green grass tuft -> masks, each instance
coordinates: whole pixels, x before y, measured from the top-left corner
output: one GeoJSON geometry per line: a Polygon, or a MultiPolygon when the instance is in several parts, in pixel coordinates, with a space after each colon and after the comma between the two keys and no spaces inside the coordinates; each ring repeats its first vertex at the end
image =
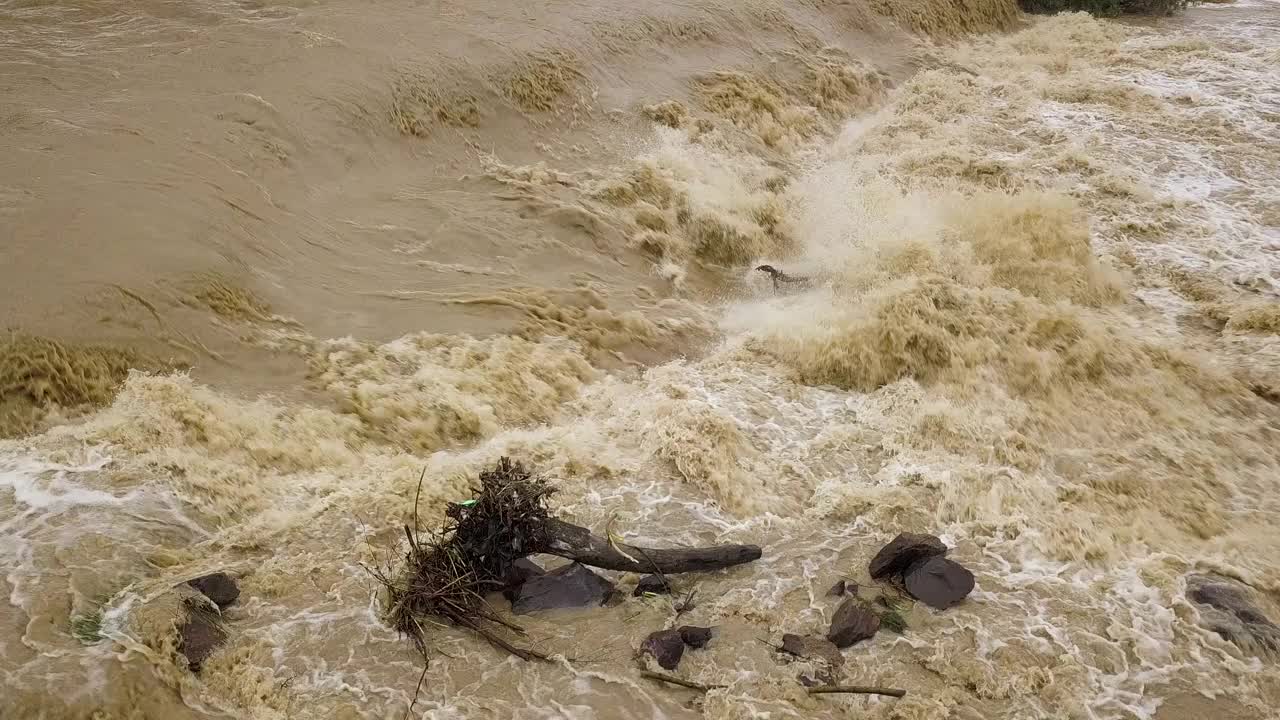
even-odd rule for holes
{"type": "Polygon", "coordinates": [[[70,620],[71,634],[85,645],[95,644],[104,638],[101,634],[103,615],[100,607],[88,613],[72,616],[70,620]]]}
{"type": "Polygon", "coordinates": [[[886,598],[882,597],[880,601],[882,608],[879,613],[881,623],[881,627],[889,630],[897,634],[903,634],[909,626],[898,605],[886,598]]]}

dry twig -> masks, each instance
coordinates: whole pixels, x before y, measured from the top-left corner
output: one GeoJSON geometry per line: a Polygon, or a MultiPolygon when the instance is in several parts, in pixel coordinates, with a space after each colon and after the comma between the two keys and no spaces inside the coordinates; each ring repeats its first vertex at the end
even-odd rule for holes
{"type": "Polygon", "coordinates": [[[719,685],[706,685],[686,680],[673,676],[661,673],[650,671],[642,671],[641,676],[645,678],[659,681],[691,689],[705,692],[710,690],[726,687],[719,685]]]}

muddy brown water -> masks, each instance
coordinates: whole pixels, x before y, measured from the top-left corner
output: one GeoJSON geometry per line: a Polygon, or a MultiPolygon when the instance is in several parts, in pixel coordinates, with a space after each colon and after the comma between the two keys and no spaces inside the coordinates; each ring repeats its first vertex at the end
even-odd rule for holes
{"type": "MultiPolygon", "coordinates": [[[[1259,608],[1280,621],[1280,441],[1280,73],[1280,4],[1243,0],[1148,23],[1022,16],[1007,2],[504,3],[0,2],[0,306],[12,335],[0,344],[0,547],[5,601],[0,606],[0,718],[837,718],[1273,718],[1280,693],[1274,658],[1256,657],[1202,627],[1185,591],[1187,574],[1218,571],[1253,586],[1259,608]],[[430,666],[381,622],[379,594],[365,567],[393,560],[419,484],[422,522],[439,522],[443,502],[465,498],[476,472],[504,454],[521,458],[557,485],[556,511],[637,544],[753,542],[766,550],[757,564],[677,581],[697,602],[678,622],[719,628],[713,642],[682,660],[681,676],[725,688],[702,694],[640,679],[634,650],[646,634],[676,621],[670,599],[630,599],[617,607],[522,616],[527,642],[564,660],[527,665],[454,628],[436,628],[430,666]],[[783,633],[822,633],[836,603],[824,593],[839,578],[863,581],[873,551],[901,530],[939,532],[978,579],[972,597],[946,612],[904,606],[908,628],[847,649],[844,681],[907,688],[905,699],[805,695],[795,677],[815,669],[771,650],[783,633]],[[217,568],[241,576],[242,597],[226,614],[233,640],[193,676],[173,656],[174,583],[217,568]],[[755,266],[766,262],[816,282],[779,295],[755,266]]],[[[610,573],[628,591],[637,577],[610,573]]]]}

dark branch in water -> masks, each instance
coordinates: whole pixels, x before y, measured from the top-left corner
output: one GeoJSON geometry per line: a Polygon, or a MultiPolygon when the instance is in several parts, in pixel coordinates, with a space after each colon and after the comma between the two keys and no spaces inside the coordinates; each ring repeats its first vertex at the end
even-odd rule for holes
{"type": "Polygon", "coordinates": [[[812,282],[811,278],[804,276],[789,275],[782,271],[777,269],[770,265],[765,264],[755,267],[757,271],[765,272],[771,276],[775,291],[785,284],[792,284],[802,287],[808,286],[812,282]]]}
{"type": "Polygon", "coordinates": [[[706,685],[661,673],[649,671],[642,671],[641,676],[647,679],[651,679],[687,688],[705,692],[710,690],[726,687],[719,685],[706,685]]]}
{"type": "MultiPolygon", "coordinates": [[[[817,686],[807,689],[808,694],[812,695],[829,694],[871,694],[882,695],[900,698],[905,696],[906,691],[899,689],[864,686],[817,686]]],[[[641,671],[642,677],[704,692],[714,689],[726,687],[722,685],[707,685],[652,671],[641,671]]]]}

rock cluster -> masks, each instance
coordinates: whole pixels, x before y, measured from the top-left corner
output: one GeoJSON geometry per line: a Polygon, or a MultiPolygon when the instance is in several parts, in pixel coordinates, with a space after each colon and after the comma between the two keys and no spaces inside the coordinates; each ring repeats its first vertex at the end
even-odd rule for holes
{"type": "Polygon", "coordinates": [[[802,684],[833,683],[844,663],[841,650],[874,637],[882,628],[898,633],[906,631],[906,620],[898,610],[902,592],[937,609],[946,609],[962,601],[975,587],[974,576],[964,567],[945,557],[948,549],[939,537],[928,534],[902,533],[880,549],[869,562],[868,573],[872,579],[880,581],[888,587],[862,586],[848,579],[839,579],[826,593],[826,597],[835,598],[837,603],[825,636],[784,633],[778,650],[786,656],[818,662],[821,666],[816,677],[800,676],[802,684]]]}
{"type": "Polygon", "coordinates": [[[179,641],[178,649],[186,659],[190,670],[198,671],[209,656],[229,639],[230,635],[223,622],[222,611],[238,599],[240,592],[238,585],[233,577],[223,572],[217,572],[190,580],[185,584],[198,592],[187,594],[182,604],[185,615],[178,627],[179,641]]]}
{"type": "Polygon", "coordinates": [[[926,534],[902,533],[879,551],[870,562],[868,570],[872,578],[900,584],[912,597],[936,609],[946,609],[962,601],[975,588],[975,578],[969,570],[944,556],[949,549],[938,537],[926,534]]]}
{"type": "Polygon", "coordinates": [[[686,648],[701,649],[709,643],[713,635],[711,628],[692,626],[682,626],[678,628],[661,630],[649,634],[641,645],[641,652],[652,656],[660,667],[669,670],[676,670],[686,648]]]}

